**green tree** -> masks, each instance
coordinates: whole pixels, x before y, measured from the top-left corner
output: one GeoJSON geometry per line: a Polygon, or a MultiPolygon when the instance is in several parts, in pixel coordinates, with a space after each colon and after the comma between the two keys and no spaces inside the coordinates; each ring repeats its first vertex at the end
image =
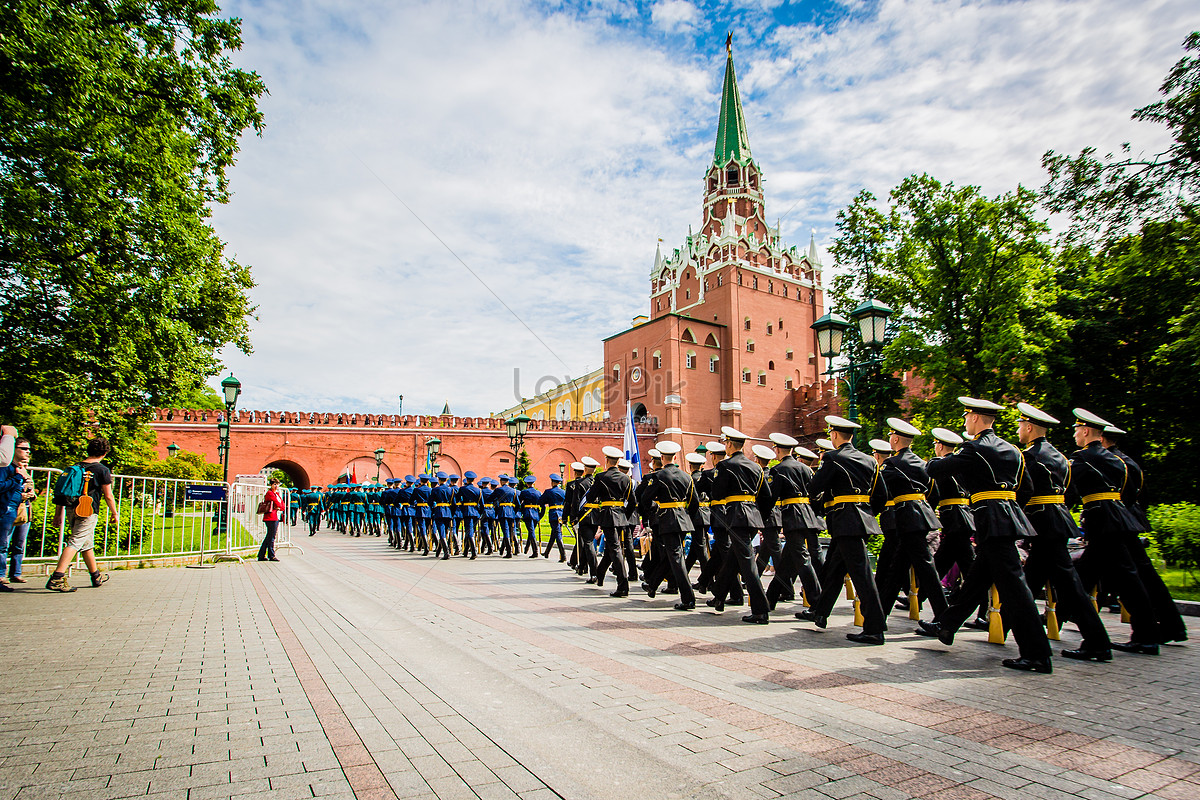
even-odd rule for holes
{"type": "Polygon", "coordinates": [[[515,478],[519,481],[523,481],[524,478],[531,473],[531,461],[529,455],[523,447],[518,455],[515,470],[515,478]]]}
{"type": "Polygon", "coordinates": [[[64,409],[75,418],[87,413],[115,443],[132,439],[143,419],[126,411],[171,403],[218,371],[217,350],[230,343],[249,353],[247,290],[253,285],[248,268],[228,258],[209,221],[213,204],[228,201],[227,169],[234,163],[239,137],[246,129],[263,130],[257,101],[266,89],[257,74],[234,68],[228,54],[240,47],[240,20],[219,18],[213,0],[14,0],[0,7],[0,321],[6,335],[0,340],[0,414],[8,421],[26,396],[64,409]]]}
{"type": "MultiPolygon", "coordinates": [[[[937,422],[957,413],[956,396],[965,395],[1043,402],[1051,387],[1051,354],[1065,336],[1065,322],[1053,310],[1055,291],[1046,224],[1035,215],[1036,193],[1024,188],[991,199],[975,188],[943,184],[929,175],[913,175],[890,192],[888,209],[878,210],[874,196],[864,191],[838,217],[838,235],[831,249],[837,262],[853,268],[835,279],[833,289],[841,297],[839,309],[846,309],[873,295],[897,310],[884,352],[884,372],[916,371],[931,385],[932,397],[914,401],[915,412],[937,422]]],[[[895,397],[894,386],[883,398],[895,397]]]]}

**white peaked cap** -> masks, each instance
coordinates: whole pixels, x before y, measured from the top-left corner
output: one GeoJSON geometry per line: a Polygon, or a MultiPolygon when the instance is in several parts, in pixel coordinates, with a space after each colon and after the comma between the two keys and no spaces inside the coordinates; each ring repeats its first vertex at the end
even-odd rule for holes
{"type": "Polygon", "coordinates": [[[770,448],[764,445],[756,444],[752,447],[752,451],[755,456],[769,461],[775,457],[774,451],[770,448]]]}
{"type": "Polygon", "coordinates": [[[611,458],[624,458],[624,451],[610,445],[603,447],[602,451],[605,456],[611,458]]]}

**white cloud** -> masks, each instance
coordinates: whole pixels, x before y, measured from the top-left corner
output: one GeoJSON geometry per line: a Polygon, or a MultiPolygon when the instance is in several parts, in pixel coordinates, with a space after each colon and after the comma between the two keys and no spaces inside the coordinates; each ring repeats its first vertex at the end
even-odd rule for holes
{"type": "MultiPolygon", "coordinates": [[[[244,406],[274,409],[392,411],[401,393],[408,411],[436,411],[447,400],[458,413],[484,413],[512,404],[514,368],[528,396],[540,375],[573,376],[601,365],[601,342],[646,309],[646,277],[658,236],[671,248],[699,221],[701,180],[711,154],[724,54],[725,11],[706,21],[686,2],[658,3],[645,30],[630,3],[591,4],[585,12],[539,10],[503,2],[408,5],[269,0],[225,9],[243,18],[246,44],[238,62],[263,73],[272,94],[262,102],[268,125],[264,139],[247,139],[231,177],[235,198],[215,216],[230,255],[253,266],[259,310],[252,357],[227,352],[227,362],[245,385],[244,406]],[[657,32],[713,28],[705,54],[657,32]],[[404,208],[408,204],[501,298],[503,305],[404,208]]],[[[990,194],[1040,182],[1043,150],[1163,142],[1162,132],[1127,120],[1132,108],[1151,101],[1187,30],[1183,0],[1133,5],[1116,0],[983,3],[884,0],[873,14],[855,14],[831,29],[770,26],[769,11],[745,10],[737,30],[771,30],[757,41],[735,33],[735,50],[754,154],[765,170],[769,217],[787,215],[783,229],[793,242],[806,245],[810,227],[827,246],[835,214],[864,186],[881,196],[910,172],[927,171],[944,180],[982,185],[990,194]]]]}
{"type": "Polygon", "coordinates": [[[663,29],[670,32],[693,29],[700,20],[701,15],[696,6],[686,0],[661,0],[652,7],[651,17],[654,24],[663,29]]]}

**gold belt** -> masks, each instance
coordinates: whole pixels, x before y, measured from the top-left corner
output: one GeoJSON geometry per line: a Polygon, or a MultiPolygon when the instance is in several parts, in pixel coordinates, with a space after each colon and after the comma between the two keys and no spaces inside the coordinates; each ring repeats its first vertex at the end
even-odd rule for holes
{"type": "Polygon", "coordinates": [[[685,508],[687,504],[686,502],[669,502],[665,503],[658,503],[658,507],[661,509],[670,509],[685,508]]]}
{"type": "Polygon", "coordinates": [[[804,504],[809,504],[810,502],[809,497],[795,497],[791,498],[787,498],[779,501],[779,505],[783,506],[787,505],[804,504]]]}
{"type": "Polygon", "coordinates": [[[897,496],[893,499],[894,503],[898,503],[921,500],[925,499],[925,495],[921,493],[911,493],[897,496]]]}
{"type": "Polygon", "coordinates": [[[564,505],[548,505],[547,508],[549,510],[562,509],[564,505]]]}
{"type": "Polygon", "coordinates": [[[583,508],[590,510],[600,508],[599,504],[594,503],[584,504],[583,508]]]}
{"type": "Polygon", "coordinates": [[[1118,501],[1122,498],[1119,492],[1113,492],[1101,492],[1085,495],[1082,499],[1082,503],[1086,504],[1103,500],[1109,500],[1118,501]]]}
{"type": "Polygon", "coordinates": [[[756,496],[743,494],[741,495],[734,495],[727,497],[721,502],[725,504],[733,502],[756,502],[756,496]]]}
{"type": "Polygon", "coordinates": [[[940,500],[937,505],[937,510],[945,506],[966,506],[970,502],[965,498],[955,498],[951,499],[940,500]]]}
{"type": "Polygon", "coordinates": [[[428,507],[428,505],[430,504],[426,503],[419,502],[415,504],[419,507],[428,507]]]}
{"type": "Polygon", "coordinates": [[[842,495],[840,496],[835,496],[827,505],[835,505],[843,503],[870,503],[870,495],[842,495]]]}
{"type": "Polygon", "coordinates": [[[1016,491],[994,490],[992,491],[985,491],[972,494],[970,500],[972,504],[986,500],[1016,500],[1016,491]]]}
{"type": "Polygon", "coordinates": [[[896,500],[889,499],[885,504],[885,508],[893,508],[895,505],[896,500]]]}
{"type": "Polygon", "coordinates": [[[700,507],[710,507],[711,503],[710,501],[699,501],[699,503],[698,503],[700,507]]]}
{"type": "Polygon", "coordinates": [[[504,507],[515,507],[514,503],[503,502],[498,504],[499,506],[504,507]]]}
{"type": "Polygon", "coordinates": [[[598,507],[621,507],[625,505],[624,501],[614,500],[608,501],[602,501],[598,507]]]}
{"type": "Polygon", "coordinates": [[[1044,505],[1065,504],[1065,496],[1060,494],[1048,495],[1034,496],[1026,503],[1026,507],[1034,505],[1044,505]]]}
{"type": "Polygon", "coordinates": [[[436,503],[437,508],[438,507],[450,507],[452,503],[436,503]]]}

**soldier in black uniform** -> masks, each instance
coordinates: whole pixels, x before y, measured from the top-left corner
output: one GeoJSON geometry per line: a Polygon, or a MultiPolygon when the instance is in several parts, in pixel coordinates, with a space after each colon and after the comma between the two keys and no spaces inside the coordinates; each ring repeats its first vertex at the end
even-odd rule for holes
{"type": "Polygon", "coordinates": [[[568,565],[579,574],[583,574],[580,566],[582,562],[582,548],[580,538],[578,534],[578,517],[582,503],[581,483],[586,467],[580,462],[576,461],[571,464],[572,477],[564,486],[565,497],[563,515],[565,521],[575,533],[575,542],[568,560],[568,565]]]}
{"type": "MultiPolygon", "coordinates": [[[[729,537],[730,531],[725,519],[724,503],[713,494],[713,482],[716,476],[716,468],[726,455],[726,447],[722,442],[712,441],[706,443],[706,451],[713,466],[704,473],[706,491],[710,498],[710,526],[712,533],[712,544],[707,565],[702,570],[693,588],[702,594],[715,584],[715,579],[729,553],[730,545],[729,537]]],[[[727,604],[731,606],[740,606],[744,604],[741,582],[734,580],[728,590],[727,604]]]]}
{"type": "Polygon", "coordinates": [[[799,577],[804,591],[811,602],[820,595],[820,584],[810,559],[807,544],[808,537],[815,539],[822,524],[813,509],[807,493],[814,472],[795,458],[792,453],[798,442],[793,437],[780,433],[771,433],[770,438],[774,444],[778,462],[769,472],[769,482],[776,507],[781,513],[785,543],[772,580],[765,591],[771,611],[780,599],[788,601],[794,600],[794,581],[799,577]]]}
{"type": "MultiPolygon", "coordinates": [[[[651,572],[657,571],[657,563],[664,558],[660,543],[654,535],[653,483],[655,474],[663,465],[662,455],[657,448],[651,448],[648,452],[650,463],[649,469],[635,486],[634,495],[637,514],[642,526],[642,537],[649,540],[650,545],[641,563],[642,589],[649,592],[647,581],[651,572]]],[[[669,574],[668,567],[664,574],[669,574]]]]}
{"type": "Polygon", "coordinates": [[[934,623],[921,623],[917,633],[936,636],[946,645],[952,644],[955,632],[977,607],[979,596],[994,583],[1000,598],[1005,622],[1011,627],[1019,649],[1020,658],[1003,660],[1001,665],[1014,669],[1048,674],[1052,672],[1051,651],[1033,596],[1025,581],[1016,540],[1036,537],[1036,533],[1017,502],[1017,490],[1028,491],[1032,487],[1020,450],[996,435],[992,427],[996,414],[1002,407],[989,401],[961,396],[967,432],[974,438],[965,442],[957,453],[929,461],[928,474],[936,480],[952,476],[969,493],[976,527],[976,558],[958,597],[934,623]]]}
{"type": "MultiPolygon", "coordinates": [[[[889,498],[883,510],[879,512],[878,519],[883,538],[876,560],[874,579],[877,591],[882,594],[883,585],[899,550],[899,538],[896,533],[894,512],[893,512],[894,502],[889,498]]],[[[872,439],[868,443],[871,449],[871,454],[879,468],[895,452],[888,440],[872,439]]],[[[890,605],[883,605],[885,616],[891,611],[890,605]]]]}
{"type": "Polygon", "coordinates": [[[649,505],[656,544],[662,551],[651,573],[645,576],[648,595],[653,598],[660,582],[670,574],[680,594],[680,601],[673,606],[676,611],[689,611],[695,609],[695,596],[684,570],[682,547],[685,536],[690,533],[695,535],[693,516],[698,508],[698,501],[691,477],[673,462],[681,447],[673,441],[658,442],[656,449],[660,453],[662,467],[654,473],[654,479],[644,493],[649,505]]]}
{"type": "MultiPolygon", "coordinates": [[[[826,528],[823,512],[823,508],[810,504],[811,509],[816,517],[819,527],[811,530],[805,534],[804,541],[807,552],[815,574],[819,576],[824,568],[824,557],[820,543],[820,535],[826,528]]],[[[793,450],[798,461],[814,473],[820,464],[820,456],[802,445],[793,450]]]]}
{"type": "MultiPolygon", "coordinates": [[[[957,567],[959,582],[964,579],[975,559],[974,546],[972,540],[975,533],[975,523],[970,508],[969,496],[961,487],[952,475],[938,480],[931,480],[929,502],[935,509],[942,527],[941,539],[934,555],[934,563],[939,575],[945,580],[952,568],[957,567]]],[[[960,435],[948,429],[939,427],[933,429],[930,434],[935,438],[934,453],[937,458],[951,455],[964,441],[960,435]]],[[[986,594],[980,598],[980,615],[968,625],[986,630],[989,622],[984,615],[987,609],[987,599],[986,594]]]]}
{"type": "Polygon", "coordinates": [[[1086,543],[1079,565],[1082,574],[1099,576],[1108,590],[1116,592],[1131,618],[1131,637],[1129,642],[1111,644],[1114,648],[1135,654],[1158,655],[1161,638],[1156,617],[1148,594],[1138,574],[1130,548],[1130,542],[1141,532],[1142,526],[1121,500],[1121,491],[1127,480],[1126,463],[1102,446],[1100,431],[1110,423],[1079,407],[1072,411],[1076,418],[1074,440],[1082,448],[1071,455],[1071,481],[1066,493],[1066,501],[1070,504],[1078,503],[1082,506],[1081,521],[1086,543]]]}
{"type": "Polygon", "coordinates": [[[831,544],[820,579],[822,591],[810,608],[795,614],[798,619],[814,622],[819,628],[824,628],[847,575],[856,591],[864,621],[862,632],[846,634],[850,641],[873,645],[883,645],[886,622],[870,568],[866,545],[868,537],[881,533],[875,515],[885,507],[887,495],[873,458],[853,446],[854,431],[862,426],[839,416],[831,415],[824,418],[830,428],[831,445],[836,448],[825,453],[809,487],[810,503],[823,503],[831,544]]]}
{"type": "Polygon", "coordinates": [[[911,450],[912,440],[921,433],[916,427],[901,419],[893,417],[886,420],[890,429],[889,444],[895,452],[881,464],[880,477],[885,483],[889,495],[897,545],[897,551],[880,587],[882,609],[890,610],[898,598],[901,588],[909,586],[909,569],[914,570],[921,599],[928,600],[936,616],[944,611],[947,605],[946,596],[934,563],[928,540],[929,532],[941,529],[941,524],[926,498],[931,486],[925,462],[911,450]]]}
{"type": "MultiPolygon", "coordinates": [[[[1179,609],[1148,555],[1140,534],[1130,537],[1129,548],[1140,578],[1148,593],[1159,625],[1162,642],[1181,642],[1187,640],[1187,630],[1179,609]]],[[[1121,450],[1118,439],[1126,435],[1125,431],[1110,425],[1103,428],[1101,441],[1104,447],[1123,461],[1127,467],[1128,477],[1122,492],[1122,501],[1126,507],[1137,519],[1146,533],[1150,532],[1150,526],[1141,502],[1141,496],[1144,484],[1144,474],[1139,464],[1121,450]]]]}
{"type": "Polygon", "coordinates": [[[777,505],[770,484],[769,466],[775,455],[774,450],[765,446],[756,444],[751,449],[754,456],[754,460],[767,477],[767,491],[764,501],[759,510],[764,523],[756,560],[756,566],[760,576],[764,574],[769,562],[777,569],[782,556],[781,536],[782,532],[782,508],[777,505]]]}
{"type": "Polygon", "coordinates": [[[597,569],[596,584],[602,586],[604,574],[610,562],[617,579],[617,587],[609,596],[616,597],[628,597],[628,579],[623,558],[624,550],[622,539],[627,525],[626,508],[633,503],[633,487],[631,479],[617,467],[618,461],[623,460],[623,452],[612,446],[606,446],[603,451],[606,459],[606,470],[596,475],[593,483],[585,497],[585,506],[591,504],[595,506],[594,513],[596,522],[603,532],[605,539],[605,552],[604,557],[597,569]]]}
{"type": "Polygon", "coordinates": [[[689,574],[692,566],[699,563],[702,574],[708,562],[708,540],[710,521],[710,499],[708,493],[708,481],[702,468],[707,458],[700,450],[686,455],[698,501],[693,517],[694,531],[691,536],[690,543],[684,567],[685,574],[689,574]]]}
{"type": "Polygon", "coordinates": [[[713,499],[721,502],[723,523],[729,538],[729,551],[713,588],[713,598],[706,603],[718,611],[722,611],[726,597],[740,574],[750,601],[750,614],[741,618],[743,622],[761,624],[769,623],[769,606],[757,571],[751,542],[755,535],[763,530],[763,520],[759,509],[764,504],[769,504],[769,491],[763,470],[741,452],[747,436],[736,429],[726,426],[722,428],[730,455],[717,465],[711,491],[713,499]]]}
{"type": "Polygon", "coordinates": [[[1065,503],[1065,493],[1070,480],[1070,462],[1046,439],[1047,427],[1059,423],[1057,419],[1027,403],[1019,403],[1018,439],[1023,446],[1026,471],[1032,482],[1030,489],[1018,491],[1018,499],[1038,535],[1029,543],[1029,553],[1024,566],[1026,581],[1032,591],[1049,583],[1057,604],[1075,623],[1084,637],[1080,649],[1061,651],[1064,657],[1079,660],[1109,661],[1112,657],[1109,635],[1084,588],[1067,549],[1067,540],[1079,536],[1079,531],[1065,503]]]}

